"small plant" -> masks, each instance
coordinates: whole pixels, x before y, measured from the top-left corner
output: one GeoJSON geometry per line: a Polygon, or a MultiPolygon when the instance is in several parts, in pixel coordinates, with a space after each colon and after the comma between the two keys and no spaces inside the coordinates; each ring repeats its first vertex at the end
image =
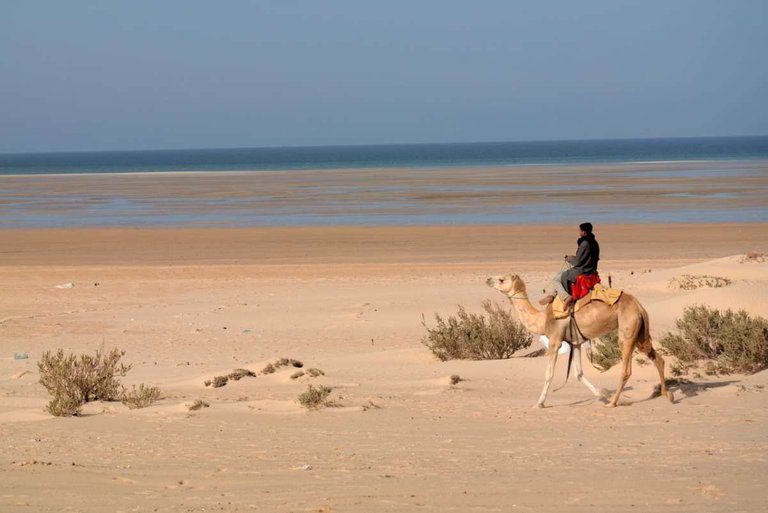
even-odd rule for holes
{"type": "Polygon", "coordinates": [[[719,374],[742,373],[752,373],[768,368],[768,320],[759,317],[753,318],[743,310],[736,312],[729,310],[723,312],[703,306],[693,306],[685,309],[682,317],[676,321],[677,333],[668,333],[660,341],[665,350],[677,358],[681,376],[701,360],[709,360],[713,364],[705,366],[705,373],[714,372],[719,374]]]}
{"type": "Polygon", "coordinates": [[[311,377],[317,377],[325,375],[324,371],[321,370],[317,368],[310,368],[307,370],[307,374],[311,377]]]}
{"type": "Polygon", "coordinates": [[[440,360],[461,359],[481,360],[511,358],[516,351],[531,346],[532,337],[519,322],[513,319],[510,312],[489,301],[483,301],[482,306],[488,315],[488,319],[482,315],[468,313],[460,306],[456,317],[450,316],[444,320],[439,314],[435,314],[436,328],[429,328],[423,320],[422,322],[428,334],[421,340],[440,360]]]}
{"type": "Polygon", "coordinates": [[[196,399],[191,405],[188,405],[188,410],[191,411],[195,411],[210,407],[210,404],[200,399],[196,399]]]}
{"type": "Polygon", "coordinates": [[[308,409],[318,409],[322,407],[331,405],[332,403],[328,401],[328,398],[333,389],[330,387],[322,385],[315,387],[309,384],[307,390],[300,394],[297,399],[302,406],[308,409]]]}
{"type": "Polygon", "coordinates": [[[82,354],[78,357],[73,354],[66,355],[61,348],[54,352],[50,351],[44,352],[38,364],[40,382],[53,397],[45,409],[55,416],[69,416],[79,414],[81,406],[87,402],[96,400],[113,401],[122,398],[122,388],[118,378],[124,376],[132,367],[119,362],[125,352],[115,349],[105,353],[97,351],[95,355],[82,354]]]}
{"type": "Polygon", "coordinates": [[[603,372],[608,370],[620,361],[622,356],[618,341],[618,331],[613,331],[599,338],[600,342],[599,344],[593,341],[594,346],[591,350],[591,363],[603,372]]]}
{"type": "Polygon", "coordinates": [[[295,380],[305,375],[305,372],[303,371],[297,371],[290,376],[290,379],[295,380]]]}
{"type": "Polygon", "coordinates": [[[237,381],[244,377],[255,377],[256,375],[255,373],[247,369],[240,368],[232,371],[227,377],[232,380],[237,381]]]}
{"type": "Polygon", "coordinates": [[[670,281],[669,286],[674,288],[678,288],[684,290],[693,290],[704,287],[715,288],[719,288],[731,285],[733,281],[727,278],[705,275],[696,275],[684,274],[674,278],[670,281]]]}
{"type": "Polygon", "coordinates": [[[65,395],[56,395],[51,399],[46,407],[46,409],[51,415],[59,417],[65,417],[80,415],[82,406],[85,402],[78,396],[74,395],[65,395]]]}
{"type": "Polygon", "coordinates": [[[768,255],[763,253],[755,252],[748,252],[741,258],[740,263],[757,263],[764,262],[768,259],[768,255]]]}
{"type": "Polygon", "coordinates": [[[274,373],[276,370],[275,366],[271,363],[269,363],[261,370],[261,374],[267,375],[270,374],[274,373]]]}
{"type": "Polygon", "coordinates": [[[454,374],[450,376],[450,383],[453,387],[462,381],[463,381],[461,377],[457,374],[454,374]]]}
{"type": "Polygon", "coordinates": [[[276,369],[285,366],[292,366],[298,368],[303,368],[303,362],[294,359],[288,358],[281,358],[273,364],[276,369]]]}
{"type": "Polygon", "coordinates": [[[228,376],[215,376],[212,381],[212,386],[213,388],[217,388],[225,386],[228,382],[229,379],[228,376]]]}
{"type": "Polygon", "coordinates": [[[141,383],[138,388],[134,385],[130,392],[124,390],[123,392],[122,403],[129,407],[131,409],[135,409],[148,407],[159,399],[161,394],[159,388],[155,386],[147,386],[143,383],[141,383]]]}

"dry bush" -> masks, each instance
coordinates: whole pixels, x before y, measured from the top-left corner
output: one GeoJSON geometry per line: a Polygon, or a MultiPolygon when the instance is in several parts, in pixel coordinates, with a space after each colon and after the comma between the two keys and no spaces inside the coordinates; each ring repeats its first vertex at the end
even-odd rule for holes
{"type": "Polygon", "coordinates": [[[188,405],[188,410],[190,411],[194,411],[209,407],[211,405],[210,404],[200,399],[196,399],[191,405],[188,405]]]}
{"type": "Polygon", "coordinates": [[[428,332],[422,341],[440,360],[459,359],[481,360],[511,358],[516,351],[531,346],[532,337],[519,322],[513,319],[510,312],[489,301],[484,301],[482,305],[488,316],[468,313],[460,306],[456,317],[450,316],[445,320],[435,313],[436,328],[429,328],[424,320],[422,323],[428,332]]]}
{"type": "Polygon", "coordinates": [[[763,253],[755,252],[748,252],[741,258],[740,263],[753,263],[751,262],[759,263],[764,262],[768,260],[768,255],[763,253]]]}
{"type": "Polygon", "coordinates": [[[704,287],[715,288],[719,288],[731,285],[733,281],[727,278],[707,275],[696,275],[684,274],[674,278],[669,282],[669,287],[674,288],[678,288],[682,290],[693,290],[704,287]]]}
{"type": "Polygon", "coordinates": [[[307,370],[307,374],[311,377],[317,377],[325,375],[324,371],[321,370],[317,368],[310,368],[307,370]]]}
{"type": "Polygon", "coordinates": [[[591,363],[602,371],[607,371],[616,364],[621,361],[621,350],[618,341],[618,332],[615,330],[599,338],[599,345],[595,340],[591,342],[592,346],[590,353],[591,363]]]}
{"type": "Polygon", "coordinates": [[[82,354],[78,357],[73,354],[66,355],[62,349],[44,352],[38,364],[40,382],[53,397],[45,409],[55,416],[69,416],[79,414],[81,406],[87,402],[96,400],[115,401],[122,397],[122,388],[118,378],[125,376],[132,366],[119,363],[124,353],[116,348],[107,353],[97,351],[95,355],[82,354]]]}
{"type": "Polygon", "coordinates": [[[453,386],[457,385],[460,382],[464,380],[457,374],[454,374],[450,376],[450,384],[453,386]]]}
{"type": "Polygon", "coordinates": [[[305,372],[303,371],[298,371],[289,376],[291,377],[289,378],[294,380],[299,378],[305,375],[305,372]]]}
{"type": "Polygon", "coordinates": [[[678,359],[681,374],[703,360],[709,360],[711,365],[707,364],[704,371],[709,374],[753,373],[768,367],[768,321],[760,317],[751,318],[745,310],[734,312],[730,310],[723,312],[700,305],[685,308],[683,317],[676,321],[677,333],[667,333],[660,342],[664,349],[678,359]]]}
{"type": "Polygon", "coordinates": [[[239,368],[232,371],[227,377],[232,380],[237,381],[244,377],[255,377],[257,374],[247,369],[239,368]]]}
{"type": "Polygon", "coordinates": [[[274,365],[275,369],[285,366],[292,366],[298,368],[302,368],[303,364],[301,361],[290,358],[280,358],[279,360],[275,361],[273,365],[274,365]]]}
{"type": "Polygon", "coordinates": [[[307,390],[300,394],[297,399],[301,405],[308,409],[318,409],[322,407],[332,405],[328,398],[333,389],[330,387],[322,385],[315,387],[309,384],[307,390]]]}
{"type": "Polygon", "coordinates": [[[141,383],[138,388],[134,385],[131,391],[129,392],[125,390],[123,392],[122,403],[132,409],[144,408],[149,406],[160,399],[161,392],[159,388],[155,386],[147,386],[143,383],[141,383]]]}
{"type": "Polygon", "coordinates": [[[225,386],[228,382],[229,378],[228,376],[215,376],[212,381],[211,384],[213,388],[217,388],[225,386]]]}
{"type": "Polygon", "coordinates": [[[276,370],[275,366],[271,363],[269,363],[261,370],[261,374],[265,375],[274,373],[276,370]]]}

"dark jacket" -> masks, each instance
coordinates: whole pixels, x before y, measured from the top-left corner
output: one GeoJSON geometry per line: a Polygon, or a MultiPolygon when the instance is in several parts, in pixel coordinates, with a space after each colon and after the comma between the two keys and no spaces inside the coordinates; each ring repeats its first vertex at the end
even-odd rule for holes
{"type": "Polygon", "coordinates": [[[594,234],[589,234],[577,240],[578,248],[575,256],[568,261],[573,267],[577,274],[594,274],[598,272],[598,265],[600,249],[594,234]]]}

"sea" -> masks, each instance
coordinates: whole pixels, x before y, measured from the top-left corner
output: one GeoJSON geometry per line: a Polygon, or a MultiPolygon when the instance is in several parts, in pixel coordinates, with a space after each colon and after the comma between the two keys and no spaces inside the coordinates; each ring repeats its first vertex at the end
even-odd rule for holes
{"type": "MultiPolygon", "coordinates": [[[[335,179],[324,185],[322,172],[350,169],[370,169],[380,177],[404,169],[416,176],[425,170],[476,169],[540,165],[542,175],[555,166],[573,166],[639,163],[653,163],[657,179],[688,180],[692,183],[703,176],[752,182],[753,187],[711,193],[709,204],[681,201],[692,193],[687,189],[663,192],[681,200],[676,208],[608,206],[604,204],[582,212],[582,217],[605,222],[768,222],[768,198],[766,187],[768,167],[753,164],[768,160],[768,136],[554,141],[248,148],[0,154],[0,228],[107,226],[253,226],[360,224],[447,224],[546,223],[572,222],[574,216],[565,208],[555,209],[548,193],[576,195],[576,184],[570,191],[567,178],[552,191],[539,190],[541,201],[520,209],[484,209],[481,202],[472,208],[446,208],[444,204],[424,202],[415,209],[412,195],[385,194],[386,204],[349,203],[343,191],[350,190],[372,197],[383,191],[365,190],[367,184],[341,184],[335,179]],[[47,189],[41,186],[57,175],[145,173],[173,175],[179,185],[189,180],[189,173],[286,173],[317,170],[317,197],[324,195],[323,201],[281,205],[276,198],[258,198],[259,203],[234,199],[229,195],[218,196],[214,180],[207,196],[179,194],[177,186],[164,197],[162,189],[140,199],[122,189],[89,191],[60,185],[47,189]],[[733,166],[734,162],[752,163],[743,167],[733,166]]],[[[476,193],[478,188],[463,181],[453,193],[476,193]]],[[[381,187],[381,180],[370,183],[372,188],[381,187]]]]}

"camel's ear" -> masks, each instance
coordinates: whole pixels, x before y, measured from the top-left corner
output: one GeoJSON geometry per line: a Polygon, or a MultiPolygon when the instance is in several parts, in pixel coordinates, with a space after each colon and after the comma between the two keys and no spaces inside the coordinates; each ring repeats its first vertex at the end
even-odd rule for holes
{"type": "Polygon", "coordinates": [[[513,281],[518,279],[519,278],[518,275],[514,274],[510,274],[511,281],[512,279],[513,281]]]}

